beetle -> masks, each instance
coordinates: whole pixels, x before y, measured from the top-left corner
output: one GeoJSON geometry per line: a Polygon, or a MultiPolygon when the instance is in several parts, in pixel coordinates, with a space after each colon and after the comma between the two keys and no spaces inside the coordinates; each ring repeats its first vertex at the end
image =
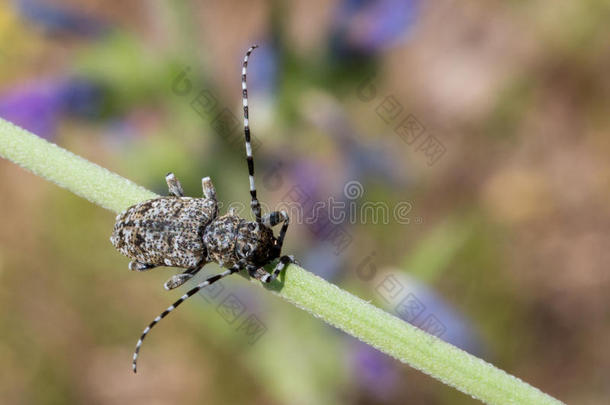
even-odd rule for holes
{"type": "Polygon", "coordinates": [[[169,290],[180,286],[190,279],[208,263],[214,262],[228,270],[208,278],[187,292],[152,321],[143,331],[134,351],[132,366],[134,374],[137,370],[137,358],[144,339],[155,325],[183,302],[203,288],[229,275],[245,269],[253,277],[264,283],[269,283],[276,279],[286,265],[294,262],[294,257],[280,254],[290,220],[285,211],[275,211],[262,215],[254,180],[254,168],[249,123],[246,73],[249,56],[258,45],[252,45],[245,54],[242,70],[242,91],[245,143],[251,200],[251,208],[255,221],[249,221],[236,215],[233,210],[222,216],[218,216],[218,204],[214,187],[209,177],[202,178],[203,198],[185,197],[180,183],[173,173],[166,174],[169,195],[148,200],[130,207],[117,216],[110,241],[119,252],[130,258],[129,269],[135,271],[145,271],[160,266],[179,267],[187,270],[170,278],[164,285],[169,290]],[[279,257],[278,263],[270,274],[263,267],[279,257]],[[278,237],[273,234],[272,227],[282,223],[278,237]]]}

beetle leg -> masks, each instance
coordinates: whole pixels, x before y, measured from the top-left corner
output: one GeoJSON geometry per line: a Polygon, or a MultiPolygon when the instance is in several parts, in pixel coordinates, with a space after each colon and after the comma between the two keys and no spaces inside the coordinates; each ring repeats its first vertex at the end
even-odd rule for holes
{"type": "Polygon", "coordinates": [[[276,265],[274,269],[271,273],[266,272],[263,268],[260,268],[250,272],[250,275],[254,278],[262,282],[267,284],[273,282],[279,275],[286,265],[293,263],[295,263],[294,257],[290,255],[281,256],[279,261],[276,265]]]}
{"type": "Polygon", "coordinates": [[[270,227],[273,227],[282,222],[284,222],[288,221],[288,216],[286,212],[284,211],[273,211],[263,216],[262,219],[263,224],[264,224],[270,227]]]}
{"type": "Polygon", "coordinates": [[[216,192],[211,180],[210,177],[205,177],[203,178],[202,179],[202,186],[204,197],[209,199],[216,200],[216,192]]]}
{"type": "Polygon", "coordinates": [[[199,266],[194,268],[188,269],[182,273],[172,276],[164,285],[165,290],[170,290],[180,286],[189,280],[201,270],[203,266],[199,266]]]}
{"type": "Polygon", "coordinates": [[[165,178],[168,186],[170,196],[183,197],[184,195],[183,189],[179,181],[178,180],[172,172],[171,172],[167,174],[165,178]]]}
{"type": "Polygon", "coordinates": [[[140,262],[134,260],[130,262],[128,266],[130,270],[135,271],[144,271],[152,269],[158,266],[154,265],[153,265],[140,262]]]}
{"type": "Polygon", "coordinates": [[[263,224],[272,227],[280,223],[284,223],[283,224],[277,239],[279,248],[281,249],[290,221],[289,217],[285,211],[275,211],[265,215],[262,220],[263,224]]]}

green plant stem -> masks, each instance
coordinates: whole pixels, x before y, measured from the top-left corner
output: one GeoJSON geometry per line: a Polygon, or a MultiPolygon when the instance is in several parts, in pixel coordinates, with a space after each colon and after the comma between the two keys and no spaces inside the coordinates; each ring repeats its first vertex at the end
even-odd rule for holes
{"type": "MultiPolygon", "coordinates": [[[[295,265],[289,265],[281,278],[266,288],[287,301],[400,361],[409,365],[473,397],[490,404],[559,404],[562,403],[517,378],[415,327],[295,265]]],[[[134,204],[157,195],[105,169],[36,136],[0,118],[0,155],[29,170],[105,208],[119,212],[134,204]]]]}

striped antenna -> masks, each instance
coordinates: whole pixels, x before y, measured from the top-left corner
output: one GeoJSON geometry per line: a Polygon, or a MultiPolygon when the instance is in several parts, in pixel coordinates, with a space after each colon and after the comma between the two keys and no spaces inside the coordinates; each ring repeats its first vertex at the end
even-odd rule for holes
{"type": "Polygon", "coordinates": [[[132,367],[135,374],[137,371],[137,361],[140,349],[145,338],[152,328],[177,307],[191,296],[195,294],[203,288],[229,275],[239,271],[239,265],[235,265],[234,267],[214,276],[210,277],[187,292],[158,316],[146,327],[137,343],[133,356],[133,360],[132,367]]]}
{"type": "Polygon", "coordinates": [[[257,222],[261,223],[261,209],[260,204],[257,198],[257,193],[254,180],[254,165],[253,161],[251,141],[249,124],[248,103],[248,97],[246,79],[247,66],[249,57],[251,53],[259,45],[253,45],[247,51],[243,61],[242,74],[242,96],[244,115],[244,127],[246,151],[249,178],[251,201],[251,208],[257,222]]]}

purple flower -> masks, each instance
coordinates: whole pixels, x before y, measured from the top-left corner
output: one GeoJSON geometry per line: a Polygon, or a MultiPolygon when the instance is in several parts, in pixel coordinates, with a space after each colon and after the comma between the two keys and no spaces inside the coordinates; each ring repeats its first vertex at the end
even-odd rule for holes
{"type": "MultiPolygon", "coordinates": [[[[468,319],[461,314],[448,303],[433,289],[415,279],[404,274],[387,276],[394,277],[394,284],[396,280],[402,288],[400,296],[396,301],[385,296],[385,300],[390,302],[393,311],[398,317],[439,338],[473,354],[480,354],[482,347],[480,339],[468,319]]],[[[383,296],[385,290],[380,283],[376,291],[383,296]]]]}
{"type": "Polygon", "coordinates": [[[417,13],[418,0],[344,0],[337,9],[332,35],[333,51],[341,55],[365,55],[377,52],[393,46],[403,37],[416,19],[417,13]]]}
{"type": "Polygon", "coordinates": [[[249,91],[251,96],[260,97],[264,96],[269,97],[275,92],[279,73],[278,62],[279,56],[277,48],[272,41],[262,41],[258,44],[259,48],[255,50],[254,54],[251,59],[255,59],[255,63],[249,63],[248,70],[249,91]]]}
{"type": "Polygon", "coordinates": [[[349,356],[348,360],[355,382],[354,386],[363,388],[368,394],[373,396],[376,400],[383,401],[391,398],[393,389],[398,382],[399,376],[394,366],[395,360],[373,348],[359,341],[349,338],[351,342],[349,346],[349,356]]]}
{"type": "Polygon", "coordinates": [[[14,3],[22,18],[26,19],[40,26],[46,31],[51,34],[63,33],[72,34],[88,37],[95,37],[103,34],[106,30],[105,24],[95,19],[65,7],[49,4],[47,2],[38,0],[15,0],[14,3]]]}
{"type": "Polygon", "coordinates": [[[15,88],[0,96],[0,117],[12,122],[44,138],[50,139],[54,137],[61,110],[61,104],[54,85],[41,83],[39,84],[30,84],[15,88]]]}
{"type": "Polygon", "coordinates": [[[32,82],[17,86],[0,94],[0,117],[12,122],[46,139],[51,139],[55,136],[57,127],[62,117],[66,115],[85,117],[95,117],[100,114],[103,96],[101,87],[88,81],[80,79],[72,79],[66,80],[54,79],[46,81],[32,82]]]}
{"type": "Polygon", "coordinates": [[[315,244],[307,249],[303,256],[299,258],[305,268],[307,268],[315,270],[315,274],[327,280],[331,280],[343,269],[344,263],[344,258],[337,254],[334,247],[329,242],[317,240],[315,244]]]}

